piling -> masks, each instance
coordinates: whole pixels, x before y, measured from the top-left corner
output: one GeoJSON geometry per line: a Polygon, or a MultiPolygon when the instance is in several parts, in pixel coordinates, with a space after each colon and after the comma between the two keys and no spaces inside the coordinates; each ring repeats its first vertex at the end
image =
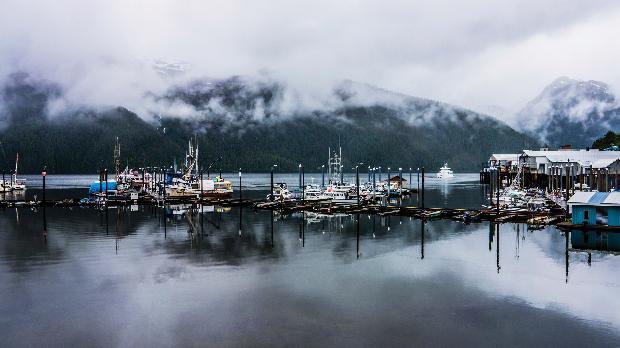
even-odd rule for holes
{"type": "Polygon", "coordinates": [[[497,214],[499,214],[500,210],[500,205],[499,201],[500,193],[501,180],[500,175],[500,169],[498,166],[497,173],[497,181],[496,186],[497,184],[496,202],[497,214]]]}
{"type": "Polygon", "coordinates": [[[273,201],[274,201],[274,192],[273,187],[274,183],[273,176],[273,166],[271,167],[270,182],[271,186],[270,191],[271,192],[270,196],[270,200],[273,201]]]}
{"type": "Polygon", "coordinates": [[[424,210],[425,204],[425,196],[424,198],[425,192],[425,169],[426,168],[422,167],[421,172],[422,176],[421,181],[422,179],[421,188],[421,206],[424,210]]]}
{"type": "Polygon", "coordinates": [[[359,166],[356,166],[356,190],[357,204],[359,207],[360,203],[360,194],[359,187],[360,189],[359,176],[359,166]]]}

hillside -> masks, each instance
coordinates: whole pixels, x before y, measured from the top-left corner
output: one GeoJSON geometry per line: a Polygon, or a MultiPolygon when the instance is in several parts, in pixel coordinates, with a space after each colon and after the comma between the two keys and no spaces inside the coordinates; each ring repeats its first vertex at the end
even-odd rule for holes
{"type": "Polygon", "coordinates": [[[346,169],[357,163],[395,168],[423,165],[433,171],[446,161],[457,171],[476,171],[492,152],[510,152],[537,145],[535,141],[492,118],[443,103],[407,96],[352,82],[345,82],[335,89],[327,107],[315,108],[295,104],[285,86],[275,82],[248,81],[239,77],[216,81],[197,81],[184,86],[177,86],[156,99],[160,103],[169,105],[182,103],[193,110],[191,116],[177,117],[164,113],[158,114],[155,121],[147,121],[123,107],[113,107],[103,110],[84,107],[49,116],[47,106],[51,100],[62,95],[62,89],[51,82],[36,81],[16,75],[11,83],[2,88],[2,101],[0,141],[3,166],[12,167],[15,152],[20,151],[21,172],[38,172],[43,164],[47,164],[49,171],[57,173],[94,173],[101,166],[112,167],[112,152],[115,136],[121,141],[123,162],[135,167],[146,165],[168,165],[183,158],[188,138],[196,136],[200,145],[202,165],[206,165],[221,154],[223,160],[216,166],[228,170],[266,171],[276,162],[282,170],[295,170],[298,163],[304,163],[310,172],[326,162],[328,146],[342,145],[346,169]]]}

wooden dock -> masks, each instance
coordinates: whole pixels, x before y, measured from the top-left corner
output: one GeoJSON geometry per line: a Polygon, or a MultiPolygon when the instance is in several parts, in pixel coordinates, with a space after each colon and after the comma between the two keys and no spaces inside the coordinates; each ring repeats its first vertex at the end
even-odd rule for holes
{"type": "MultiPolygon", "coordinates": [[[[137,205],[150,206],[155,205],[160,207],[179,204],[204,205],[214,205],[228,207],[246,207],[258,210],[274,210],[284,214],[303,211],[325,214],[363,214],[385,216],[404,216],[427,220],[447,219],[456,221],[471,222],[491,221],[497,223],[527,223],[534,226],[543,226],[550,225],[567,226],[566,223],[557,224],[566,219],[564,210],[552,210],[548,213],[538,213],[530,212],[525,209],[500,209],[499,213],[495,208],[479,210],[475,209],[445,208],[424,208],[413,206],[366,204],[360,205],[348,203],[336,203],[328,201],[304,201],[300,200],[274,201],[231,198],[202,198],[157,200],[149,197],[145,197],[134,200],[116,200],[112,199],[96,201],[83,202],[73,199],[68,199],[49,201],[26,201],[10,200],[0,201],[0,208],[68,207],[87,206],[99,207],[124,206],[137,205]]],[[[572,227],[570,228],[579,228],[577,224],[572,227]]]]}

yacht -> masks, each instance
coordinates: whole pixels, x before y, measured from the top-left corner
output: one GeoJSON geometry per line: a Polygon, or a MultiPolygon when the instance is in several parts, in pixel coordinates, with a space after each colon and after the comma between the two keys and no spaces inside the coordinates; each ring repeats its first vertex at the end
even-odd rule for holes
{"type": "Polygon", "coordinates": [[[439,172],[437,174],[437,178],[445,179],[454,177],[454,173],[453,172],[448,166],[447,162],[445,162],[443,167],[441,167],[439,172]]]}

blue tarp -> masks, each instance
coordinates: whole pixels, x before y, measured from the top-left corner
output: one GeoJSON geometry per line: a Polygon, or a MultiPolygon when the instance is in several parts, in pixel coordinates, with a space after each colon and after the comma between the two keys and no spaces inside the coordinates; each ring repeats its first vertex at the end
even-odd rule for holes
{"type": "MultiPolygon", "coordinates": [[[[104,181],[100,183],[101,182],[97,181],[91,184],[89,188],[89,194],[92,194],[100,192],[105,192],[106,190],[106,182],[104,181]]],[[[116,181],[107,181],[107,191],[116,190],[117,186],[117,185],[116,181]]]]}

